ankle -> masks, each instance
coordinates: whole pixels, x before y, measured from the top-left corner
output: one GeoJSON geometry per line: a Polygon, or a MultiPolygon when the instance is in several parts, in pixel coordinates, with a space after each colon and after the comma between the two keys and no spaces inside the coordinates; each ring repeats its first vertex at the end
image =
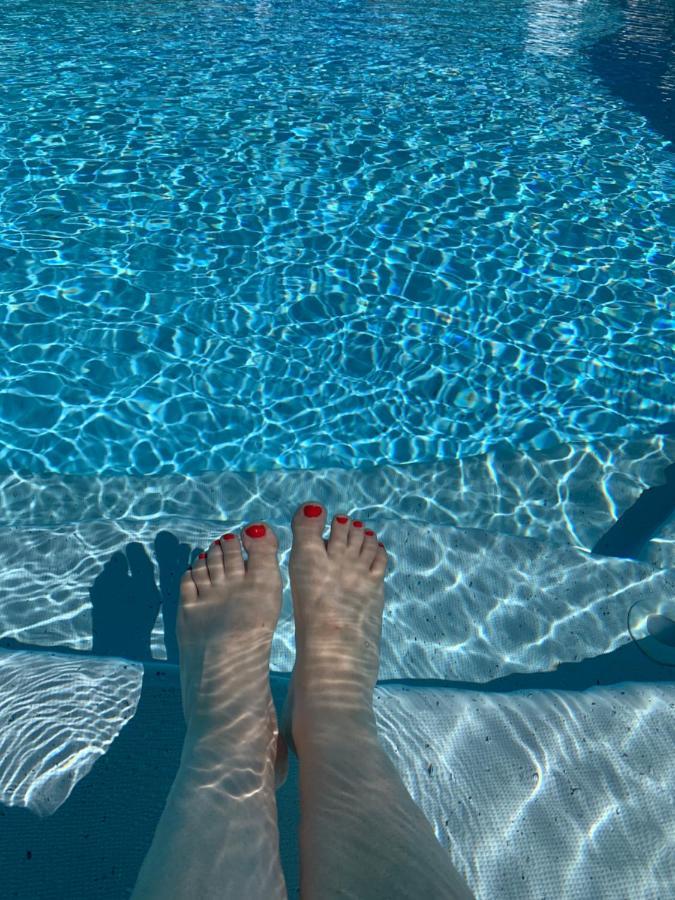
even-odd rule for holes
{"type": "Polygon", "coordinates": [[[374,714],[366,709],[337,715],[333,713],[319,714],[312,717],[300,717],[293,722],[292,731],[295,748],[300,761],[306,760],[309,755],[324,758],[336,756],[343,758],[350,755],[357,746],[361,755],[368,747],[377,748],[377,731],[374,714]]]}
{"type": "Polygon", "coordinates": [[[364,635],[362,629],[352,626],[333,626],[312,632],[308,630],[298,636],[296,632],[296,653],[295,672],[311,688],[339,683],[342,689],[346,680],[354,690],[360,689],[367,692],[371,701],[379,667],[379,639],[370,639],[364,635]]]}
{"type": "Polygon", "coordinates": [[[329,709],[336,713],[343,710],[364,709],[372,710],[373,694],[377,679],[377,663],[375,659],[367,660],[361,655],[356,654],[353,648],[343,647],[339,653],[325,644],[298,650],[293,671],[296,702],[312,708],[329,709]]]}
{"type": "Polygon", "coordinates": [[[291,731],[298,755],[302,754],[303,749],[311,747],[323,747],[327,745],[352,746],[356,743],[362,744],[370,737],[376,742],[377,732],[372,702],[372,691],[346,681],[342,683],[334,678],[329,681],[313,680],[307,688],[295,670],[291,731]]]}

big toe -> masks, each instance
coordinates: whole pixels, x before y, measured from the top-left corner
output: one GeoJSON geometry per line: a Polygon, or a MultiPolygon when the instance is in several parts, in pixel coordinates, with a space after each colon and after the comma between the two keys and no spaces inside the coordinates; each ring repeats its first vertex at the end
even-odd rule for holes
{"type": "Polygon", "coordinates": [[[322,537],[326,519],[326,509],[316,501],[307,501],[296,510],[291,523],[294,536],[294,546],[311,545],[320,546],[325,549],[325,544],[322,537]]]}
{"type": "Polygon", "coordinates": [[[278,542],[275,534],[269,526],[264,523],[256,523],[247,526],[242,533],[242,542],[248,555],[246,566],[247,572],[255,573],[278,568],[277,554],[278,542]]]}

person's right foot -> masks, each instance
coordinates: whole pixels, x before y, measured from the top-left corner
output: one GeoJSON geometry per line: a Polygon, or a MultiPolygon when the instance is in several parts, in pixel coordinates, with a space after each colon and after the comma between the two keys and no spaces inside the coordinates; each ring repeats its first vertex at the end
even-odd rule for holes
{"type": "Polygon", "coordinates": [[[384,577],[388,557],[373,531],[343,515],[333,517],[329,540],[322,538],[327,513],[319,503],[309,501],[298,508],[292,522],[293,540],[289,569],[295,619],[296,661],[280,724],[280,737],[297,752],[297,746],[336,719],[343,723],[343,714],[372,716],[372,694],[377,679],[384,598],[384,577]]]}

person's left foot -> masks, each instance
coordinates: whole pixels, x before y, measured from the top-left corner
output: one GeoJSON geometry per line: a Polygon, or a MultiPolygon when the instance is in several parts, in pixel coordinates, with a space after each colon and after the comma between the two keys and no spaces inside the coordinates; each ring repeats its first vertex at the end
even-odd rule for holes
{"type": "Polygon", "coordinates": [[[226,535],[216,540],[182,577],[176,629],[179,647],[182,700],[188,735],[191,741],[206,744],[215,752],[245,754],[265,753],[275,764],[276,787],[285,781],[287,769],[287,747],[283,740],[278,743],[278,725],[269,686],[269,661],[272,639],[280,613],[282,588],[277,556],[278,542],[270,527],[261,523],[248,526],[242,531],[242,543],[249,557],[245,561],[236,535],[226,535]]]}

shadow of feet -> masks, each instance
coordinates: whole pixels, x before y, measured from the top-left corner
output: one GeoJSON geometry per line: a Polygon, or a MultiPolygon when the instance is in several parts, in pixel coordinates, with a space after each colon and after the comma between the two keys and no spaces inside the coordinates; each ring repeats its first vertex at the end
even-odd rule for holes
{"type": "Polygon", "coordinates": [[[178,663],[178,649],[175,631],[181,577],[190,562],[190,546],[179,542],[176,536],[164,530],[156,535],[154,547],[159,575],[159,586],[156,582],[153,564],[144,546],[136,542],[128,544],[125,552],[115,552],[90,589],[93,631],[93,655],[122,657],[133,660],[151,660],[151,634],[161,606],[162,611],[167,662],[178,663]]]}

